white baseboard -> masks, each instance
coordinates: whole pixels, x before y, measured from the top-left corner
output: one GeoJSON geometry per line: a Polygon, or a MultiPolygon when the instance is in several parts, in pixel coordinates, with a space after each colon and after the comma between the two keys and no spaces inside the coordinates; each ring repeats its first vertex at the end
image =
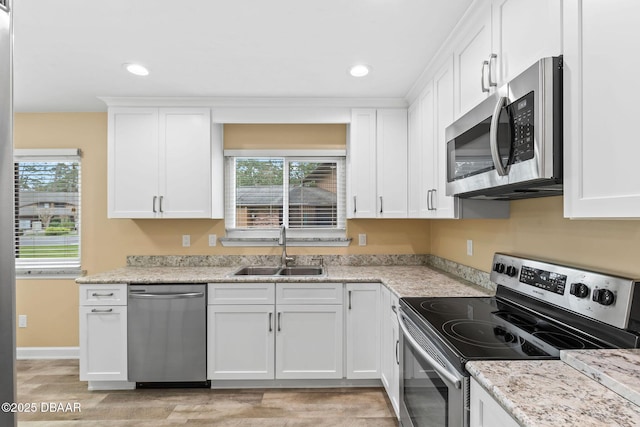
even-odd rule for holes
{"type": "Polygon", "coordinates": [[[79,347],[16,347],[16,356],[17,360],[49,359],[79,359],[79,347]]]}

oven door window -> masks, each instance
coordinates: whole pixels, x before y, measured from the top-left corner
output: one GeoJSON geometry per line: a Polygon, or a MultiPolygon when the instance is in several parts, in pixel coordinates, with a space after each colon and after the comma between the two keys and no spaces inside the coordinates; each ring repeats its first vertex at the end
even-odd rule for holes
{"type": "Polygon", "coordinates": [[[462,425],[462,417],[463,405],[461,401],[461,390],[453,388],[441,379],[429,364],[420,358],[406,342],[403,351],[404,358],[403,363],[403,402],[413,427],[437,427],[458,426],[462,425]]]}

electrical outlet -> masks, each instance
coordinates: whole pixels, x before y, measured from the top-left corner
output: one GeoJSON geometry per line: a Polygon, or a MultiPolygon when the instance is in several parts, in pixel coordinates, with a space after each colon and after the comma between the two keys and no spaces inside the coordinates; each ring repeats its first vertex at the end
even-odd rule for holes
{"type": "Polygon", "coordinates": [[[21,328],[26,328],[27,326],[27,315],[19,315],[18,318],[18,326],[21,328]]]}
{"type": "Polygon", "coordinates": [[[208,243],[210,247],[213,247],[217,245],[217,235],[215,234],[209,234],[208,239],[208,243]]]}
{"type": "Polygon", "coordinates": [[[358,236],[359,246],[366,246],[367,244],[367,235],[365,234],[359,234],[358,236]]]}
{"type": "Polygon", "coordinates": [[[190,235],[183,235],[182,238],[182,246],[185,247],[190,247],[190,235]]]}
{"type": "Polygon", "coordinates": [[[471,240],[467,240],[467,255],[469,256],[473,256],[473,241],[471,240]]]}

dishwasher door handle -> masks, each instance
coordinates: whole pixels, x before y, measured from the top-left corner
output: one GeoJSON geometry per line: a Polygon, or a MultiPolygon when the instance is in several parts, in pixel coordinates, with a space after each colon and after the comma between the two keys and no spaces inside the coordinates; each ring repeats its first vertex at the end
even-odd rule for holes
{"type": "Polygon", "coordinates": [[[140,293],[130,292],[129,295],[130,298],[153,299],[170,299],[193,298],[197,298],[204,297],[204,293],[202,292],[173,293],[170,292],[166,293],[140,293]]]}

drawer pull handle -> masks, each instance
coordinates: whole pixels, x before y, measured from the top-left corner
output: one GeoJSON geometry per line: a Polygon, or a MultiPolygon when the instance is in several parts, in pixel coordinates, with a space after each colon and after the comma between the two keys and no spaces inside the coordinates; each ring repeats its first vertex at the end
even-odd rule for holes
{"type": "Polygon", "coordinates": [[[114,296],[114,294],[113,292],[109,293],[99,293],[95,292],[91,294],[93,295],[91,296],[96,297],[109,297],[114,296]]]}
{"type": "Polygon", "coordinates": [[[95,309],[95,308],[90,311],[93,313],[109,313],[113,312],[113,310],[112,308],[106,309],[95,309]]]}

